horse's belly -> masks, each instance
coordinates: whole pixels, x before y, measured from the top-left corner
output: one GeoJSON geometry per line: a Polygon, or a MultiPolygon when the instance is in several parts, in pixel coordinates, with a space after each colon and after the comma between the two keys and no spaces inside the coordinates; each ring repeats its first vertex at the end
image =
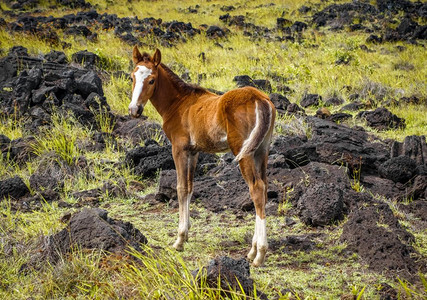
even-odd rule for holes
{"type": "Polygon", "coordinates": [[[191,143],[197,150],[212,153],[225,151],[229,149],[227,138],[227,134],[222,116],[218,112],[218,102],[214,101],[207,102],[198,103],[191,108],[188,119],[189,131],[191,138],[191,143]]]}
{"type": "Polygon", "coordinates": [[[221,152],[229,150],[229,147],[226,133],[220,130],[216,131],[211,130],[209,131],[200,132],[196,135],[192,136],[191,141],[192,146],[194,146],[197,150],[210,153],[221,152]]]}

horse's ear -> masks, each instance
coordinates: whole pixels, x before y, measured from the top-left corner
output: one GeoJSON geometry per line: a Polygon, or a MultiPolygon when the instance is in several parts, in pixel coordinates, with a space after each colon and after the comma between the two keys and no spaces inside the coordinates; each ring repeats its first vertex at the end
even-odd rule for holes
{"type": "Polygon", "coordinates": [[[156,49],[156,50],[153,56],[153,63],[154,63],[156,67],[160,64],[161,60],[161,53],[159,49],[156,49]]]}
{"type": "Polygon", "coordinates": [[[138,49],[138,47],[136,46],[134,46],[133,51],[133,57],[132,57],[134,64],[136,64],[143,60],[143,57],[138,49]]]}

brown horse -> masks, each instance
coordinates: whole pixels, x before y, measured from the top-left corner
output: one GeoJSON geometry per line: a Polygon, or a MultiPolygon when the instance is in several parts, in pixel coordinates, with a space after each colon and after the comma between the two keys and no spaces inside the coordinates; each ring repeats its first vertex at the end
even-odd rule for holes
{"type": "Polygon", "coordinates": [[[135,45],[133,52],[133,60],[135,64],[135,68],[131,75],[133,80],[132,100],[129,106],[129,114],[134,117],[140,116],[146,103],[149,99],[163,119],[163,129],[172,144],[172,153],[177,173],[177,188],[179,204],[179,219],[178,236],[173,248],[182,251],[184,242],[188,240],[188,232],[190,227],[189,212],[189,205],[193,190],[193,179],[199,151],[214,153],[231,150],[239,164],[241,172],[249,187],[250,195],[254,203],[256,211],[256,221],[251,250],[248,254],[248,258],[252,260],[255,267],[263,264],[267,248],[265,205],[267,198],[267,181],[266,172],[269,148],[273,131],[276,111],[268,96],[253,87],[246,87],[230,91],[221,96],[212,93],[202,88],[187,84],[161,62],[161,52],[157,49],[152,57],[146,53],[141,54],[135,45]]]}

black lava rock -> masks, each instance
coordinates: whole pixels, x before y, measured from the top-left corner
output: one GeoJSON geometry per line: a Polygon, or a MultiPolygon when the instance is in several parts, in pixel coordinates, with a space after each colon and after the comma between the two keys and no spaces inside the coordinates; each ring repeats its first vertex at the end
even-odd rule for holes
{"type": "Polygon", "coordinates": [[[14,177],[3,180],[0,181],[0,201],[4,199],[9,197],[13,199],[18,199],[29,194],[30,191],[23,181],[18,175],[14,177]]]}
{"type": "Polygon", "coordinates": [[[379,174],[384,178],[390,179],[394,181],[394,182],[398,182],[405,183],[411,179],[414,174],[416,168],[416,164],[413,160],[406,156],[400,156],[398,157],[394,157],[383,163],[379,168],[379,174]]]}
{"type": "Polygon", "coordinates": [[[300,105],[305,108],[309,106],[315,106],[319,105],[319,101],[323,99],[322,98],[320,95],[316,94],[305,94],[300,102],[300,105]]]}
{"type": "Polygon", "coordinates": [[[375,128],[379,130],[383,130],[401,128],[405,128],[406,126],[404,118],[400,118],[393,114],[386,108],[381,107],[371,111],[366,111],[358,113],[358,117],[365,119],[370,127],[375,128]]]}
{"type": "Polygon", "coordinates": [[[319,183],[308,189],[299,200],[297,206],[301,220],[307,225],[316,226],[322,226],[333,223],[335,221],[340,220],[344,217],[343,209],[344,211],[343,194],[341,189],[332,184],[319,183]]]}

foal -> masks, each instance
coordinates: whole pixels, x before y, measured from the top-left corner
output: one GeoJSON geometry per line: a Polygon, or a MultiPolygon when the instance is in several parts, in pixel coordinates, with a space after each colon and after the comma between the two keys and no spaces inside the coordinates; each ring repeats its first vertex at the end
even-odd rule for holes
{"type": "Polygon", "coordinates": [[[267,181],[266,172],[269,147],[273,131],[276,111],[268,96],[253,87],[246,87],[230,91],[221,96],[212,93],[202,88],[187,84],[161,62],[161,52],[157,49],[152,57],[146,53],[141,54],[136,45],[133,50],[133,60],[135,67],[131,75],[133,80],[132,100],[129,106],[129,114],[133,117],[139,117],[145,105],[149,99],[163,119],[163,129],[172,144],[172,153],[177,173],[177,189],[179,204],[179,218],[178,237],[173,247],[182,252],[184,243],[188,238],[188,232],[190,227],[189,212],[189,205],[193,190],[193,179],[199,151],[214,153],[231,150],[239,164],[242,175],[249,187],[250,195],[254,203],[256,211],[256,221],[251,250],[248,254],[248,258],[252,260],[255,267],[263,264],[267,248],[265,205],[267,198],[267,181]]]}

